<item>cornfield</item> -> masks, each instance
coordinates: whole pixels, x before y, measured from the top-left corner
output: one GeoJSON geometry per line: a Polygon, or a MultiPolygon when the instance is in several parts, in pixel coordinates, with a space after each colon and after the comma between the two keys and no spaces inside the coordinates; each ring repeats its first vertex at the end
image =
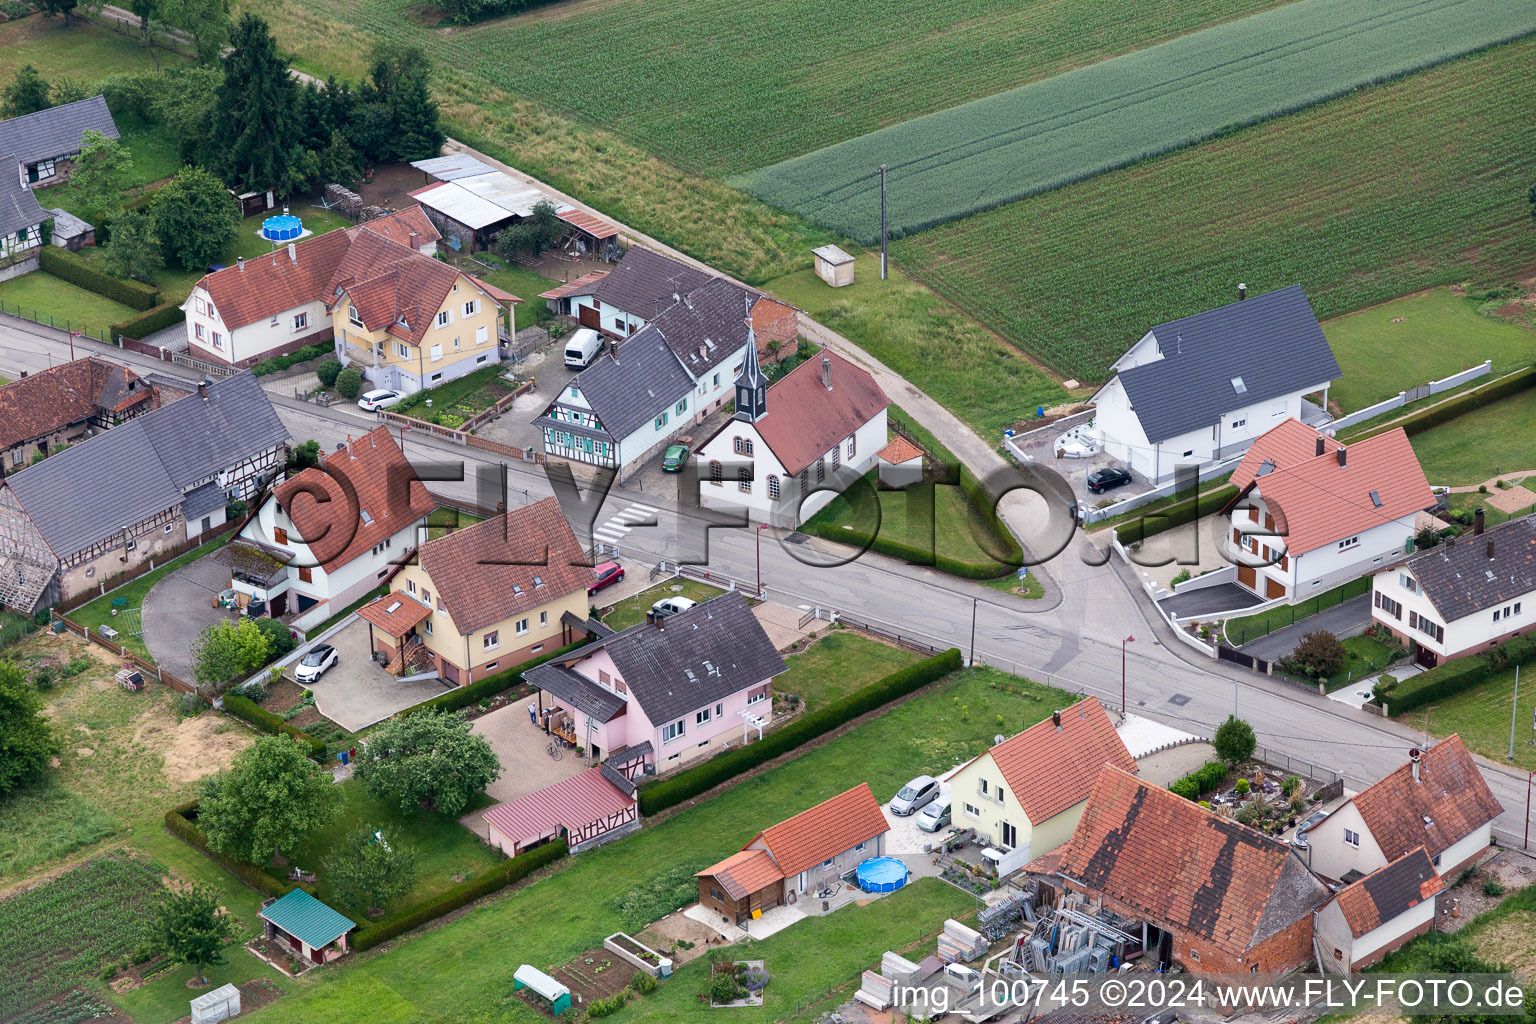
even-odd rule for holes
{"type": "Polygon", "coordinates": [[[1000,206],[1343,95],[1361,86],[1385,81],[1536,31],[1536,5],[1498,0],[1301,0],[1297,2],[903,123],[744,175],[732,181],[771,205],[789,209],[867,244],[879,241],[879,166],[888,165],[888,205],[892,233],[897,237],[1000,206]]]}
{"type": "Polygon", "coordinates": [[[1536,103],[1536,40],[1500,47],[1216,141],[912,236],[892,247],[896,263],[1057,371],[1087,381],[1102,380],[1109,363],[1151,326],[1234,300],[1239,280],[1254,294],[1300,282],[1322,318],[1429,287],[1469,280],[1501,284],[1536,268],[1536,243],[1526,191],[1536,179],[1536,132],[1529,115],[1536,103]]]}
{"type": "MultiPolygon", "coordinates": [[[[99,857],[52,880],[0,901],[0,1021],[26,1010],[37,1010],[99,972],[104,964],[130,953],[143,942],[153,902],[161,889],[160,868],[152,862],[119,854],[99,857]]],[[[91,1001],[67,998],[42,1013],[47,1024],[66,1024],[67,1006],[82,1008],[91,1001]]]]}

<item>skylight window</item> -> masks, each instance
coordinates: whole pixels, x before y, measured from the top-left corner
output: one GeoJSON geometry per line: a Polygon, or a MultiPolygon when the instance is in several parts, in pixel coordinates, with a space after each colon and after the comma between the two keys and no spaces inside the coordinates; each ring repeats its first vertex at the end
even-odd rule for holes
{"type": "Polygon", "coordinates": [[[1247,388],[1242,376],[1231,378],[1231,383],[1234,389],[1237,394],[1243,394],[1247,392],[1247,388]]]}
{"type": "Polygon", "coordinates": [[[401,607],[402,602],[398,601],[393,601],[386,609],[386,614],[393,613],[401,607]]]}
{"type": "Polygon", "coordinates": [[[540,576],[538,575],[533,575],[533,582],[536,587],[542,587],[544,584],[540,576]]]}
{"type": "Polygon", "coordinates": [[[1378,492],[1373,490],[1369,493],[1374,507],[1378,508],[1382,507],[1383,504],[1378,492]]]}
{"type": "Polygon", "coordinates": [[[523,592],[521,586],[517,584],[513,584],[512,588],[515,595],[521,595],[523,592]]]}
{"type": "Polygon", "coordinates": [[[360,517],[364,525],[372,525],[374,521],[366,509],[360,509],[360,517]]]}

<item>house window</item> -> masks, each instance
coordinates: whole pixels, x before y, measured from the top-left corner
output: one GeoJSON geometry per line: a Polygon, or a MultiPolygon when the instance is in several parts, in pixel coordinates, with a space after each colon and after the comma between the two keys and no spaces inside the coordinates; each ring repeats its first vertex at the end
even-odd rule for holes
{"type": "Polygon", "coordinates": [[[423,587],[421,592],[422,602],[430,608],[432,604],[432,595],[431,591],[423,587]]]}
{"type": "Polygon", "coordinates": [[[723,472],[721,463],[717,460],[711,460],[709,467],[711,481],[717,483],[722,482],[723,478],[723,472]]]}
{"type": "Polygon", "coordinates": [[[733,439],[733,446],[736,454],[743,454],[744,450],[745,442],[743,438],[739,436],[735,436],[733,439]]]}
{"type": "Polygon", "coordinates": [[[714,710],[716,719],[723,717],[723,703],[717,703],[714,710]]]}
{"type": "Polygon", "coordinates": [[[1237,429],[1246,425],[1246,418],[1234,420],[1232,424],[1232,429],[1237,429]]]}
{"type": "Polygon", "coordinates": [[[544,644],[540,643],[535,645],[530,648],[530,654],[536,654],[540,652],[544,649],[544,644]]]}
{"type": "Polygon", "coordinates": [[[606,686],[611,686],[611,675],[605,670],[599,670],[599,682],[606,686]]]}
{"type": "Polygon", "coordinates": [[[1359,536],[1358,535],[1339,541],[1337,546],[1338,550],[1343,550],[1351,548],[1359,544],[1359,536]]]}
{"type": "Polygon", "coordinates": [[[466,317],[474,316],[478,310],[478,304],[477,300],[471,300],[463,303],[463,315],[466,317]]]}
{"type": "Polygon", "coordinates": [[[529,630],[528,620],[526,617],[515,622],[515,635],[522,636],[526,634],[529,630]]]}
{"type": "Polygon", "coordinates": [[[718,371],[713,375],[712,384],[713,388],[718,388],[720,384],[720,375],[718,371]]]}
{"type": "Polygon", "coordinates": [[[218,332],[216,331],[212,333],[212,341],[215,348],[222,350],[223,346],[223,336],[218,332]]]}
{"type": "Polygon", "coordinates": [[[1399,576],[1400,584],[1403,588],[1411,593],[1418,593],[1419,589],[1416,579],[1410,575],[1403,573],[1399,576]]]}
{"type": "Polygon", "coordinates": [[[269,327],[277,327],[279,323],[280,314],[274,313],[270,316],[269,327]]]}
{"type": "Polygon", "coordinates": [[[484,364],[489,358],[486,354],[481,356],[477,357],[475,361],[477,365],[484,364]]]}
{"type": "Polygon", "coordinates": [[[835,858],[828,858],[822,863],[821,867],[824,868],[830,867],[834,862],[835,858]]]}
{"type": "Polygon", "coordinates": [[[662,728],[662,740],[664,744],[672,742],[684,736],[685,732],[685,723],[683,719],[666,725],[662,728]]]}
{"type": "Polygon", "coordinates": [[[424,621],[424,631],[429,636],[434,634],[434,628],[432,620],[430,618],[424,621]]]}
{"type": "Polygon", "coordinates": [[[210,301],[208,305],[208,315],[212,318],[216,320],[220,319],[214,304],[210,301]]]}
{"type": "Polygon", "coordinates": [[[348,315],[350,323],[356,327],[364,327],[363,322],[355,305],[348,304],[348,315]]]}
{"type": "Polygon", "coordinates": [[[979,817],[979,809],[974,806],[967,803],[963,805],[966,813],[973,818],[979,817]]]}
{"type": "Polygon", "coordinates": [[[306,329],[309,324],[307,312],[301,312],[294,316],[292,322],[292,328],[295,332],[306,329]]]}
{"type": "Polygon", "coordinates": [[[499,661],[494,661],[483,667],[483,671],[490,672],[495,671],[499,666],[499,661]]]}
{"type": "Polygon", "coordinates": [[[819,485],[825,481],[826,468],[825,459],[819,459],[816,464],[816,480],[819,485]]]}
{"type": "Polygon", "coordinates": [[[1515,615],[1521,615],[1521,602],[1516,602],[1513,606],[1513,611],[1515,615]]]}
{"type": "Polygon", "coordinates": [[[436,611],[441,614],[446,612],[446,606],[440,594],[436,602],[436,611]]]}
{"type": "Polygon", "coordinates": [[[978,788],[981,795],[985,796],[989,794],[989,782],[983,777],[979,782],[978,788]]]}
{"type": "Polygon", "coordinates": [[[1272,409],[1272,416],[1278,417],[1286,415],[1287,411],[1287,404],[1286,400],[1282,399],[1276,402],[1272,409]]]}
{"type": "Polygon", "coordinates": [[[841,463],[841,445],[833,447],[831,451],[831,461],[834,472],[838,469],[841,463]]]}
{"type": "Polygon", "coordinates": [[[397,354],[402,358],[409,358],[410,354],[410,349],[405,343],[396,341],[396,346],[397,354]]]}
{"type": "Polygon", "coordinates": [[[1374,603],[1377,608],[1399,620],[1402,618],[1402,605],[1378,591],[1374,593],[1374,603]]]}
{"type": "Polygon", "coordinates": [[[300,567],[298,571],[298,576],[301,582],[309,583],[313,583],[312,572],[312,568],[308,567],[300,567]]]}
{"type": "Polygon", "coordinates": [[[482,641],[483,649],[494,649],[499,647],[499,631],[492,630],[485,635],[482,641]]]}
{"type": "Polygon", "coordinates": [[[1344,843],[1358,848],[1360,844],[1360,838],[1359,833],[1346,828],[1344,831],[1344,843]]]}
{"type": "Polygon", "coordinates": [[[738,485],[739,491],[746,493],[750,493],[752,489],[752,468],[744,466],[738,470],[738,485]]]}
{"type": "Polygon", "coordinates": [[[855,457],[856,449],[856,439],[854,435],[850,435],[847,440],[846,445],[846,454],[847,458],[851,459],[855,457]]]}
{"type": "Polygon", "coordinates": [[[712,716],[711,709],[705,708],[696,713],[696,724],[702,725],[711,721],[712,716]]]}
{"type": "Polygon", "coordinates": [[[572,387],[570,390],[570,397],[574,399],[575,398],[579,398],[580,393],[578,388],[572,387]]]}
{"type": "Polygon", "coordinates": [[[451,323],[452,315],[450,310],[443,310],[438,313],[436,323],[437,327],[445,327],[451,323]]]}
{"type": "Polygon", "coordinates": [[[688,402],[686,397],[677,403],[675,410],[676,414],[681,415],[685,414],[688,402]]]}
{"type": "Polygon", "coordinates": [[[407,592],[414,595],[417,591],[415,580],[407,580],[407,592]]]}
{"type": "Polygon", "coordinates": [[[767,698],[769,688],[765,685],[749,692],[746,703],[750,705],[760,702],[767,698]]]}
{"type": "Polygon", "coordinates": [[[195,336],[200,342],[206,339],[206,331],[204,325],[200,324],[195,324],[194,327],[195,336]]]}
{"type": "Polygon", "coordinates": [[[437,361],[442,358],[442,347],[441,343],[431,345],[430,352],[430,360],[437,361]]]}
{"type": "Polygon", "coordinates": [[[1011,823],[1004,821],[1001,828],[1002,841],[1005,847],[1013,848],[1017,846],[1017,833],[1016,828],[1011,823]]]}
{"type": "Polygon", "coordinates": [[[207,309],[205,302],[202,298],[197,298],[195,301],[195,308],[199,314],[205,314],[207,309]]]}
{"type": "Polygon", "coordinates": [[[664,411],[659,415],[656,418],[654,422],[654,429],[659,431],[665,427],[668,422],[668,413],[664,411]]]}
{"type": "Polygon", "coordinates": [[[429,376],[429,383],[435,384],[441,381],[443,374],[441,370],[430,375],[429,376]]]}
{"type": "Polygon", "coordinates": [[[767,484],[769,497],[776,500],[780,498],[781,491],[780,482],[780,478],[776,475],[769,475],[767,484]]]}
{"type": "Polygon", "coordinates": [[[541,628],[547,627],[548,617],[547,611],[541,611],[539,615],[540,624],[541,628]]]}
{"type": "Polygon", "coordinates": [[[164,527],[164,533],[168,535],[172,533],[173,529],[173,524],[167,523],[164,527]]]}

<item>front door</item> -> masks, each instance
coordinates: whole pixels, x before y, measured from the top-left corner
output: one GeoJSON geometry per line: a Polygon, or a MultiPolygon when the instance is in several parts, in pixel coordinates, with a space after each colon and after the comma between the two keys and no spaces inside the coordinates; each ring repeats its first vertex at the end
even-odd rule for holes
{"type": "Polygon", "coordinates": [[[1438,659],[1436,654],[1421,644],[1415,643],[1417,649],[1415,652],[1415,661],[1426,668],[1431,668],[1436,665],[1438,659]]]}
{"type": "Polygon", "coordinates": [[[314,963],[319,964],[323,964],[325,961],[323,949],[316,948],[311,950],[311,958],[314,963]]]}
{"type": "Polygon", "coordinates": [[[1254,567],[1250,566],[1239,566],[1237,575],[1239,584],[1253,591],[1257,592],[1256,587],[1256,572],[1254,567]]]}
{"type": "Polygon", "coordinates": [[[581,326],[599,330],[601,326],[601,319],[600,314],[596,308],[590,306],[582,305],[578,307],[578,319],[581,326]]]}

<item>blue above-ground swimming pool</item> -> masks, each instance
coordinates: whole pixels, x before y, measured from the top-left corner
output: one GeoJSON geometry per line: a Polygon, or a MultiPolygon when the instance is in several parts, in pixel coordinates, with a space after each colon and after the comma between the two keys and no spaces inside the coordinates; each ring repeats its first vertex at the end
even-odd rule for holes
{"type": "Polygon", "coordinates": [[[908,880],[908,868],[900,860],[890,857],[877,857],[863,861],[858,865],[856,875],[858,884],[865,892],[892,892],[904,886],[908,880]]]}
{"type": "Polygon", "coordinates": [[[300,217],[284,214],[266,218],[263,222],[261,230],[261,236],[272,242],[287,242],[298,238],[304,233],[300,217]]]}

